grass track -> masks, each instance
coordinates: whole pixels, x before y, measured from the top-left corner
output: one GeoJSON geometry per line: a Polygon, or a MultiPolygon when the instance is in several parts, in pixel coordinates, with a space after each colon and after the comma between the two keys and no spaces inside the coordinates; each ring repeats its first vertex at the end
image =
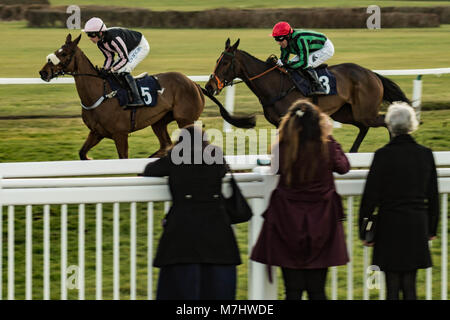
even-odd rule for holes
{"type": "MultiPolygon", "coordinates": [[[[446,67],[450,66],[450,42],[441,40],[447,38],[450,26],[446,25],[439,28],[426,29],[338,30],[321,30],[331,37],[336,47],[336,54],[329,63],[355,62],[371,69],[400,69],[446,67]]],[[[135,72],[147,71],[154,73],[166,71],[180,71],[189,75],[203,75],[210,74],[228,36],[233,40],[241,38],[241,48],[261,59],[265,59],[271,53],[279,54],[275,43],[267,36],[269,30],[260,29],[204,30],[181,30],[141,29],[152,45],[150,55],[135,72]]],[[[80,118],[72,119],[0,120],[0,162],[26,161],[76,160],[78,151],[88,133],[80,118]]],[[[45,56],[58,48],[64,41],[67,29],[27,29],[24,22],[0,22],[0,37],[9,45],[0,47],[1,68],[0,77],[38,77],[37,72],[44,63],[45,56]]],[[[55,85],[0,86],[0,116],[17,115],[75,115],[80,113],[79,100],[72,85],[55,85]]],[[[450,150],[450,110],[423,111],[421,128],[413,135],[417,141],[435,150],[450,150]]],[[[34,298],[42,299],[42,209],[37,207],[34,212],[33,232],[34,242],[34,298]]],[[[95,228],[94,209],[89,206],[86,210],[86,239],[88,244],[86,252],[87,287],[86,298],[95,298],[93,287],[95,282],[94,233],[95,228]]],[[[439,104],[444,106],[450,102],[447,75],[442,77],[424,76],[423,102],[430,106],[439,104]]],[[[138,299],[145,299],[146,278],[145,237],[146,218],[143,207],[138,206],[138,299]]],[[[52,288],[52,298],[58,299],[59,293],[59,208],[52,206],[51,223],[52,288]]],[[[129,233],[128,213],[126,209],[121,213],[121,275],[121,298],[127,298],[129,293],[128,275],[129,233]]],[[[107,251],[111,248],[112,221],[109,209],[105,205],[104,222],[104,298],[112,299],[111,256],[107,251]]],[[[146,157],[157,149],[157,140],[149,128],[132,134],[130,138],[130,158],[146,157]]],[[[241,86],[237,89],[235,110],[239,113],[258,113],[257,129],[271,128],[261,115],[261,109],[256,98],[245,87],[241,86]]],[[[23,209],[18,208],[16,214],[16,284],[24,283],[24,216],[23,209]]],[[[383,128],[371,129],[361,148],[361,152],[372,152],[386,143],[388,139],[387,131],[383,128]]],[[[69,264],[77,264],[77,224],[76,207],[69,210],[69,264]]],[[[97,159],[118,158],[111,140],[104,140],[89,155],[97,159]]],[[[209,103],[201,119],[208,128],[222,128],[222,121],[215,106],[209,103]]],[[[349,149],[356,134],[356,128],[345,126],[335,131],[335,136],[345,150],[349,149]]],[[[95,64],[102,64],[102,57],[96,48],[83,36],[80,46],[95,64]]],[[[246,298],[246,264],[239,266],[238,299],[246,298]]],[[[237,231],[243,261],[247,263],[246,246],[247,233],[246,225],[239,225],[237,231]]],[[[354,259],[355,263],[355,279],[363,279],[360,264],[362,253],[359,242],[355,241],[354,259]]],[[[439,299],[439,260],[434,258],[433,299],[439,299]]],[[[157,203],[154,221],[155,228],[154,241],[155,247],[160,235],[159,221],[162,217],[162,205],[157,203]]],[[[410,97],[412,77],[392,77],[410,97]]],[[[345,267],[339,269],[339,299],[345,299],[345,267]]],[[[180,1],[166,2],[159,7],[152,1],[147,1],[148,5],[163,10],[163,6],[173,6],[179,8],[180,1]]],[[[5,285],[7,267],[5,257],[7,241],[3,241],[3,280],[5,285]]],[[[355,284],[355,299],[362,299],[361,280],[355,284]]],[[[17,286],[16,298],[24,299],[24,287],[17,286]]],[[[439,238],[433,245],[433,253],[439,254],[440,242],[439,238]]],[[[424,298],[424,286],[419,286],[419,298],[424,298]]],[[[196,1],[187,10],[205,4],[196,1]]],[[[3,223],[3,239],[7,239],[7,229],[3,223]]],[[[76,299],[76,291],[70,291],[69,298],[76,299]]],[[[2,221],[6,221],[6,212],[4,208],[2,221]]],[[[170,133],[175,129],[175,125],[170,125],[170,133]]],[[[324,1],[329,5],[338,1],[324,1]]],[[[153,276],[156,285],[156,269],[153,276]]],[[[413,3],[420,6],[423,1],[413,3]]],[[[2,296],[6,296],[6,285],[2,296]]],[[[424,271],[418,277],[423,279],[424,271]]],[[[215,6],[216,2],[212,2],[208,5],[215,6]]]]}

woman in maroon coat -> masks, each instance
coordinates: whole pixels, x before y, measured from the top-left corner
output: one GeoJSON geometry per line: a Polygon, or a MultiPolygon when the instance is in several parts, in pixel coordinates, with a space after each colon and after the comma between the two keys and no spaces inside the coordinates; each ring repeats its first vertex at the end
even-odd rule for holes
{"type": "MultiPolygon", "coordinates": [[[[265,219],[260,235],[251,255],[252,260],[262,263],[281,267],[286,291],[286,299],[301,299],[303,291],[307,291],[309,299],[326,299],[325,286],[328,267],[342,265],[349,262],[342,223],[344,215],[340,196],[336,193],[333,172],[343,174],[349,171],[350,165],[340,146],[331,136],[332,125],[328,117],[309,101],[301,100],[293,104],[282,120],[279,131],[279,169],[280,179],[278,185],[272,194],[268,208],[263,215],[265,219]]],[[[275,160],[277,155],[276,147],[274,149],[275,160]]]]}

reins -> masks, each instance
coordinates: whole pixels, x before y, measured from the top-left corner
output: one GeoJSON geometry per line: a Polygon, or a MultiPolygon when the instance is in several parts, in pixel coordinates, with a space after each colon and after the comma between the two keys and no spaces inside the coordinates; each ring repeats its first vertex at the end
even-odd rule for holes
{"type": "Polygon", "coordinates": [[[97,74],[78,73],[72,72],[65,72],[64,70],[72,61],[75,55],[74,51],[66,62],[61,64],[62,66],[62,70],[54,74],[56,77],[60,76],[69,75],[74,77],[79,76],[88,76],[103,79],[103,93],[96,102],[90,106],[85,106],[80,100],[81,107],[86,110],[92,110],[96,108],[100,105],[107,99],[111,99],[117,94],[117,90],[112,91],[107,94],[106,91],[106,81],[107,77],[99,72],[97,68],[96,68],[97,74]]]}
{"type": "MultiPolygon", "coordinates": [[[[232,53],[225,51],[223,51],[217,62],[213,72],[211,75],[212,77],[213,75],[216,80],[217,84],[219,90],[223,89],[224,87],[244,82],[244,80],[234,81],[228,82],[228,81],[224,79],[223,83],[215,73],[217,68],[223,57],[225,55],[231,56],[232,58],[231,68],[235,67],[234,66],[234,61],[235,55],[232,53]]],[[[246,75],[248,81],[252,81],[259,78],[276,69],[286,74],[288,73],[285,69],[276,65],[268,69],[263,72],[252,77],[249,77],[246,75]]]]}

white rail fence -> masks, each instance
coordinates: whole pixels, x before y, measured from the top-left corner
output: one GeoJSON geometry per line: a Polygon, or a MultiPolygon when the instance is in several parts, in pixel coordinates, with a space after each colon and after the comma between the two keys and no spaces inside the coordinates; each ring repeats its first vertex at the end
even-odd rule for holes
{"type": "MultiPolygon", "coordinates": [[[[434,75],[439,76],[443,74],[450,74],[450,68],[434,68],[432,69],[419,69],[397,70],[373,70],[373,71],[382,75],[391,76],[407,76],[412,75],[417,76],[415,80],[413,80],[413,91],[411,100],[412,104],[416,111],[417,118],[420,120],[422,93],[422,75],[434,75]]],[[[60,78],[54,79],[50,82],[46,82],[38,78],[0,78],[0,85],[23,84],[74,84],[74,78],[60,78]]],[[[235,90],[235,86],[226,87],[225,107],[231,114],[234,110],[235,90]]],[[[203,82],[208,81],[209,76],[205,76],[187,76],[192,80],[198,82],[203,82]]],[[[231,129],[231,125],[224,121],[222,130],[227,131],[231,129]]],[[[334,127],[340,127],[336,122],[334,127]]]]}
{"type": "MultiPolygon", "coordinates": [[[[161,201],[167,203],[171,200],[166,178],[118,176],[141,173],[150,159],[66,161],[52,162],[0,163],[0,244],[0,299],[77,299],[121,299],[153,299],[153,260],[154,212],[161,201]],[[87,231],[86,219],[95,220],[95,235],[87,231]],[[69,265],[69,254],[71,250],[77,252],[75,264],[69,265]],[[105,220],[110,220],[111,229],[104,229],[105,220]],[[19,254],[24,265],[16,265],[19,254]],[[95,251],[95,258],[85,255],[95,251]],[[89,269],[85,259],[92,262],[89,269]],[[43,227],[37,231],[36,224],[43,227]],[[138,221],[146,226],[142,229],[138,221]]],[[[353,170],[336,180],[337,190],[343,196],[347,214],[346,231],[348,249],[351,260],[346,266],[332,268],[329,285],[332,299],[372,299],[376,298],[383,299],[385,294],[382,280],[378,292],[368,283],[369,249],[363,248],[363,261],[357,261],[353,254],[361,246],[357,238],[357,215],[355,199],[362,193],[367,173],[373,153],[348,154],[353,170]]],[[[263,222],[261,215],[267,205],[271,193],[277,182],[277,176],[267,174],[268,167],[256,167],[256,159],[268,159],[268,156],[240,156],[226,158],[234,170],[253,169],[253,173],[236,173],[236,178],[245,195],[249,199],[255,215],[248,224],[248,250],[250,251],[256,240],[263,222]]],[[[434,253],[433,262],[440,264],[440,295],[440,299],[447,299],[448,253],[447,225],[448,207],[448,194],[450,190],[450,152],[434,152],[438,170],[441,204],[440,238],[432,243],[441,243],[440,257],[434,253]]],[[[249,261],[247,270],[248,282],[248,299],[278,299],[277,282],[268,283],[266,265],[249,261]]],[[[428,268],[424,282],[426,299],[433,299],[433,270],[428,268]]],[[[224,192],[229,192],[226,182],[224,192]]]]}

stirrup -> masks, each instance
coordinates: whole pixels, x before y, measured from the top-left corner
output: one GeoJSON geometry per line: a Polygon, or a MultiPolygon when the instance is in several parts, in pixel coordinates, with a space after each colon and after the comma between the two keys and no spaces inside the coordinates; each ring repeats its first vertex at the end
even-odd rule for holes
{"type": "Polygon", "coordinates": [[[327,95],[326,89],[324,88],[316,88],[312,87],[311,90],[310,95],[327,95]]]}
{"type": "Polygon", "coordinates": [[[133,107],[144,106],[145,104],[141,99],[142,103],[135,103],[133,100],[132,102],[127,104],[127,106],[133,107]]]}

